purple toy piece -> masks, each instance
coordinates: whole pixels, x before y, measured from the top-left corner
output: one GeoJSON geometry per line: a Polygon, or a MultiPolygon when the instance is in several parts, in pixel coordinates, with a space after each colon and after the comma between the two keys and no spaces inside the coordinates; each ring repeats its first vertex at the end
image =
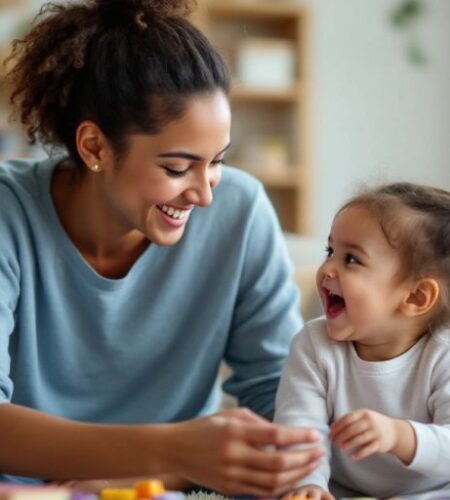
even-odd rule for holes
{"type": "Polygon", "coordinates": [[[186,496],[185,494],[179,491],[167,491],[162,494],[157,496],[153,496],[153,500],[185,500],[186,496]]]}
{"type": "Polygon", "coordinates": [[[72,495],[72,500],[98,500],[99,497],[96,495],[91,493],[75,492],[72,495]]]}

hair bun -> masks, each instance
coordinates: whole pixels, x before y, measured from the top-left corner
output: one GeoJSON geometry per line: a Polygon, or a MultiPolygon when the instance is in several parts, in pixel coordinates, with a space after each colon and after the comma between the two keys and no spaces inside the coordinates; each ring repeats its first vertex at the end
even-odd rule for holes
{"type": "Polygon", "coordinates": [[[100,12],[108,17],[123,16],[129,17],[130,15],[134,18],[140,14],[157,16],[162,18],[174,16],[185,16],[191,13],[194,9],[196,5],[196,0],[94,0],[100,12]]]}

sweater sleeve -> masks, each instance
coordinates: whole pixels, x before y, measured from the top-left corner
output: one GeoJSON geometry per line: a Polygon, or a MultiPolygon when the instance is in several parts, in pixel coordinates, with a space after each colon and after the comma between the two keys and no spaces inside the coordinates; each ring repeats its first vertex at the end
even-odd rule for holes
{"type": "MultiPolygon", "coordinates": [[[[327,373],[318,356],[318,350],[314,343],[321,333],[310,327],[310,322],[294,339],[291,345],[289,356],[284,368],[276,398],[275,422],[287,425],[296,426],[312,427],[322,429],[328,425],[329,419],[329,410],[327,406],[327,373]]],[[[315,471],[299,482],[298,486],[313,484],[318,485],[327,491],[330,474],[329,458],[325,458],[315,471]]]]}
{"type": "Polygon", "coordinates": [[[442,343],[440,352],[432,371],[431,384],[431,392],[428,404],[432,419],[430,424],[411,421],[416,435],[417,445],[415,457],[408,467],[412,470],[430,477],[441,478],[448,481],[450,457],[450,355],[449,342],[442,343]]]}
{"type": "Polygon", "coordinates": [[[273,415],[275,395],[283,363],[287,355],[290,341],[302,326],[299,309],[298,290],[292,278],[293,270],[288,255],[283,235],[273,209],[262,187],[258,184],[248,218],[243,255],[242,273],[228,341],[224,358],[234,373],[224,384],[224,391],[238,399],[240,405],[245,406],[262,415],[273,415]]]}
{"type": "Polygon", "coordinates": [[[9,341],[15,325],[15,311],[19,297],[20,285],[20,271],[17,256],[14,225],[11,219],[14,214],[19,215],[16,210],[16,204],[13,196],[7,187],[0,184],[0,403],[8,402],[11,400],[13,389],[13,384],[9,375],[10,369],[9,341]]]}

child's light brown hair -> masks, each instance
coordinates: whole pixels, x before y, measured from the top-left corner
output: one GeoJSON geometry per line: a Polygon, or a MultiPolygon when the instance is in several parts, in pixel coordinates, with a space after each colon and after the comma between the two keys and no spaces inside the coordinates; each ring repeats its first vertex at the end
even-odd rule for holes
{"type": "Polygon", "coordinates": [[[393,183],[369,189],[365,189],[345,203],[340,211],[353,206],[362,206],[377,218],[389,244],[400,253],[402,265],[398,279],[431,277],[437,280],[440,290],[440,298],[438,303],[435,307],[435,313],[430,324],[430,330],[450,326],[450,192],[442,189],[411,183],[393,183]]]}

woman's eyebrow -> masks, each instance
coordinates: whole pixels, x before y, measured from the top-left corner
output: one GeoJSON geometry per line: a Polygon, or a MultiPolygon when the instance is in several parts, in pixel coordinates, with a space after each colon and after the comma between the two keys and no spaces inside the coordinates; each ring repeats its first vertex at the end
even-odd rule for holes
{"type": "MultiPolygon", "coordinates": [[[[195,161],[205,161],[203,160],[205,159],[200,156],[187,152],[183,151],[171,151],[173,152],[169,152],[161,153],[157,155],[158,157],[169,158],[178,158],[190,160],[195,161]]],[[[231,146],[231,141],[227,146],[216,155],[217,156],[223,153],[231,146]]]]}

